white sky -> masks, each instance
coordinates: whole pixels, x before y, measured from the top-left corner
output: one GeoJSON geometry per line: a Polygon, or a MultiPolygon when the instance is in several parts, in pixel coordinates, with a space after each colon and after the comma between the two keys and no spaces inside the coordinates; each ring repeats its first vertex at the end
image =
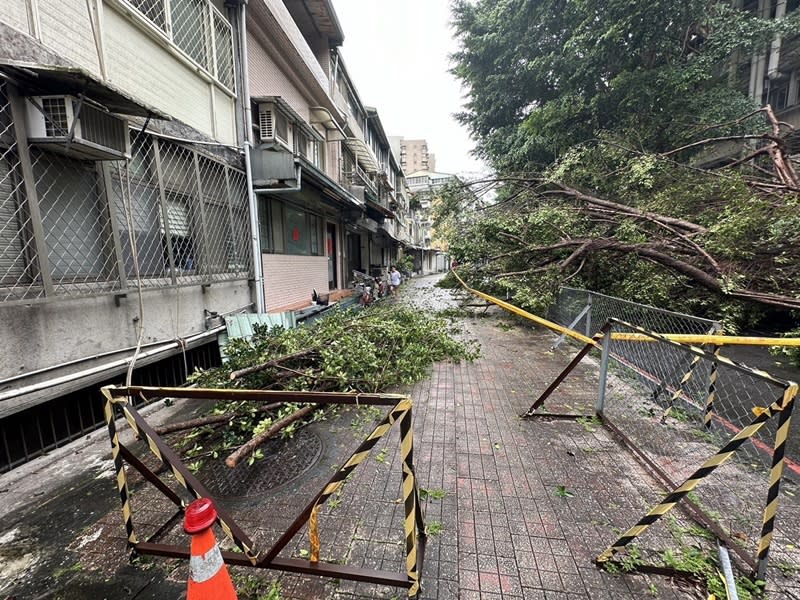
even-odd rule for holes
{"type": "Polygon", "coordinates": [[[449,0],[332,0],[345,36],[341,54],[364,105],[376,107],[387,135],[427,139],[429,151],[435,154],[436,171],[466,175],[487,172],[486,166],[469,154],[474,145],[467,132],[452,115],[460,110],[463,102],[460,84],[448,71],[450,64],[448,55],[457,49],[449,24],[449,0]]]}

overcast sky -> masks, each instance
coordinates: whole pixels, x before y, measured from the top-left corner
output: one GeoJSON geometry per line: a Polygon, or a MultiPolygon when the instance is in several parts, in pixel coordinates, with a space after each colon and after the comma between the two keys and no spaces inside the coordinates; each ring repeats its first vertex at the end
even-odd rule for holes
{"type": "Polygon", "coordinates": [[[436,158],[436,170],[463,175],[486,171],[486,167],[468,153],[474,147],[465,129],[451,116],[462,108],[462,93],[458,81],[447,72],[450,65],[448,55],[456,49],[449,25],[449,0],[332,0],[345,36],[342,53],[349,72],[365,105],[377,108],[386,133],[411,139],[424,138],[436,158]]]}

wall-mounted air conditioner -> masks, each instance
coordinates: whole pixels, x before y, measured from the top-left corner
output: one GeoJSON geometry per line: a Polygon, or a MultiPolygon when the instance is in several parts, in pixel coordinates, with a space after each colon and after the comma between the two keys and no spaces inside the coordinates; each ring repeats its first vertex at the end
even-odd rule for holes
{"type": "Polygon", "coordinates": [[[26,103],[26,113],[29,143],[43,145],[50,149],[80,158],[95,160],[117,160],[131,157],[131,150],[128,124],[126,120],[104,111],[87,102],[68,95],[54,95],[29,97],[26,103]]]}
{"type": "Polygon", "coordinates": [[[284,146],[287,150],[292,151],[293,147],[292,124],[283,112],[279,110],[275,104],[271,103],[262,103],[258,105],[260,142],[265,143],[276,143],[284,146]]]}

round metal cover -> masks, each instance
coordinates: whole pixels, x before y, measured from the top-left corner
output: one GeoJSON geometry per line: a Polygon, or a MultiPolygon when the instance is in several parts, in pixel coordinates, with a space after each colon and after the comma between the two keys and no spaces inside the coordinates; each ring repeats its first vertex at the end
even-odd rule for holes
{"type": "Polygon", "coordinates": [[[200,469],[199,477],[213,494],[220,497],[239,497],[257,494],[295,480],[311,468],[320,457],[322,450],[322,442],[317,434],[305,427],[296,432],[291,439],[272,439],[260,447],[265,458],[257,460],[250,466],[246,460],[233,469],[226,466],[223,459],[209,461],[200,469]]]}

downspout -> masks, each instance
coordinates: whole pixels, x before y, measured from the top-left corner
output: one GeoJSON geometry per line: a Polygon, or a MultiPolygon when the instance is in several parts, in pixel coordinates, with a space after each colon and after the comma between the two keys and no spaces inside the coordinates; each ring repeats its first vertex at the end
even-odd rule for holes
{"type": "MultiPolygon", "coordinates": [[[[769,63],[767,72],[767,76],[771,81],[779,76],[779,64],[781,52],[782,37],[780,34],[776,34],[771,44],[769,63]]],[[[783,18],[786,12],[786,0],[777,0],[774,19],[777,21],[783,18]]]]}
{"type": "Polygon", "coordinates": [[[266,313],[263,267],[258,224],[258,204],[253,185],[250,153],[253,146],[252,141],[252,115],[250,98],[248,56],[246,21],[246,12],[248,0],[243,0],[240,12],[240,24],[239,28],[240,42],[243,105],[244,111],[244,137],[243,144],[245,159],[250,225],[251,243],[253,258],[253,266],[256,291],[256,313],[266,313]]]}

